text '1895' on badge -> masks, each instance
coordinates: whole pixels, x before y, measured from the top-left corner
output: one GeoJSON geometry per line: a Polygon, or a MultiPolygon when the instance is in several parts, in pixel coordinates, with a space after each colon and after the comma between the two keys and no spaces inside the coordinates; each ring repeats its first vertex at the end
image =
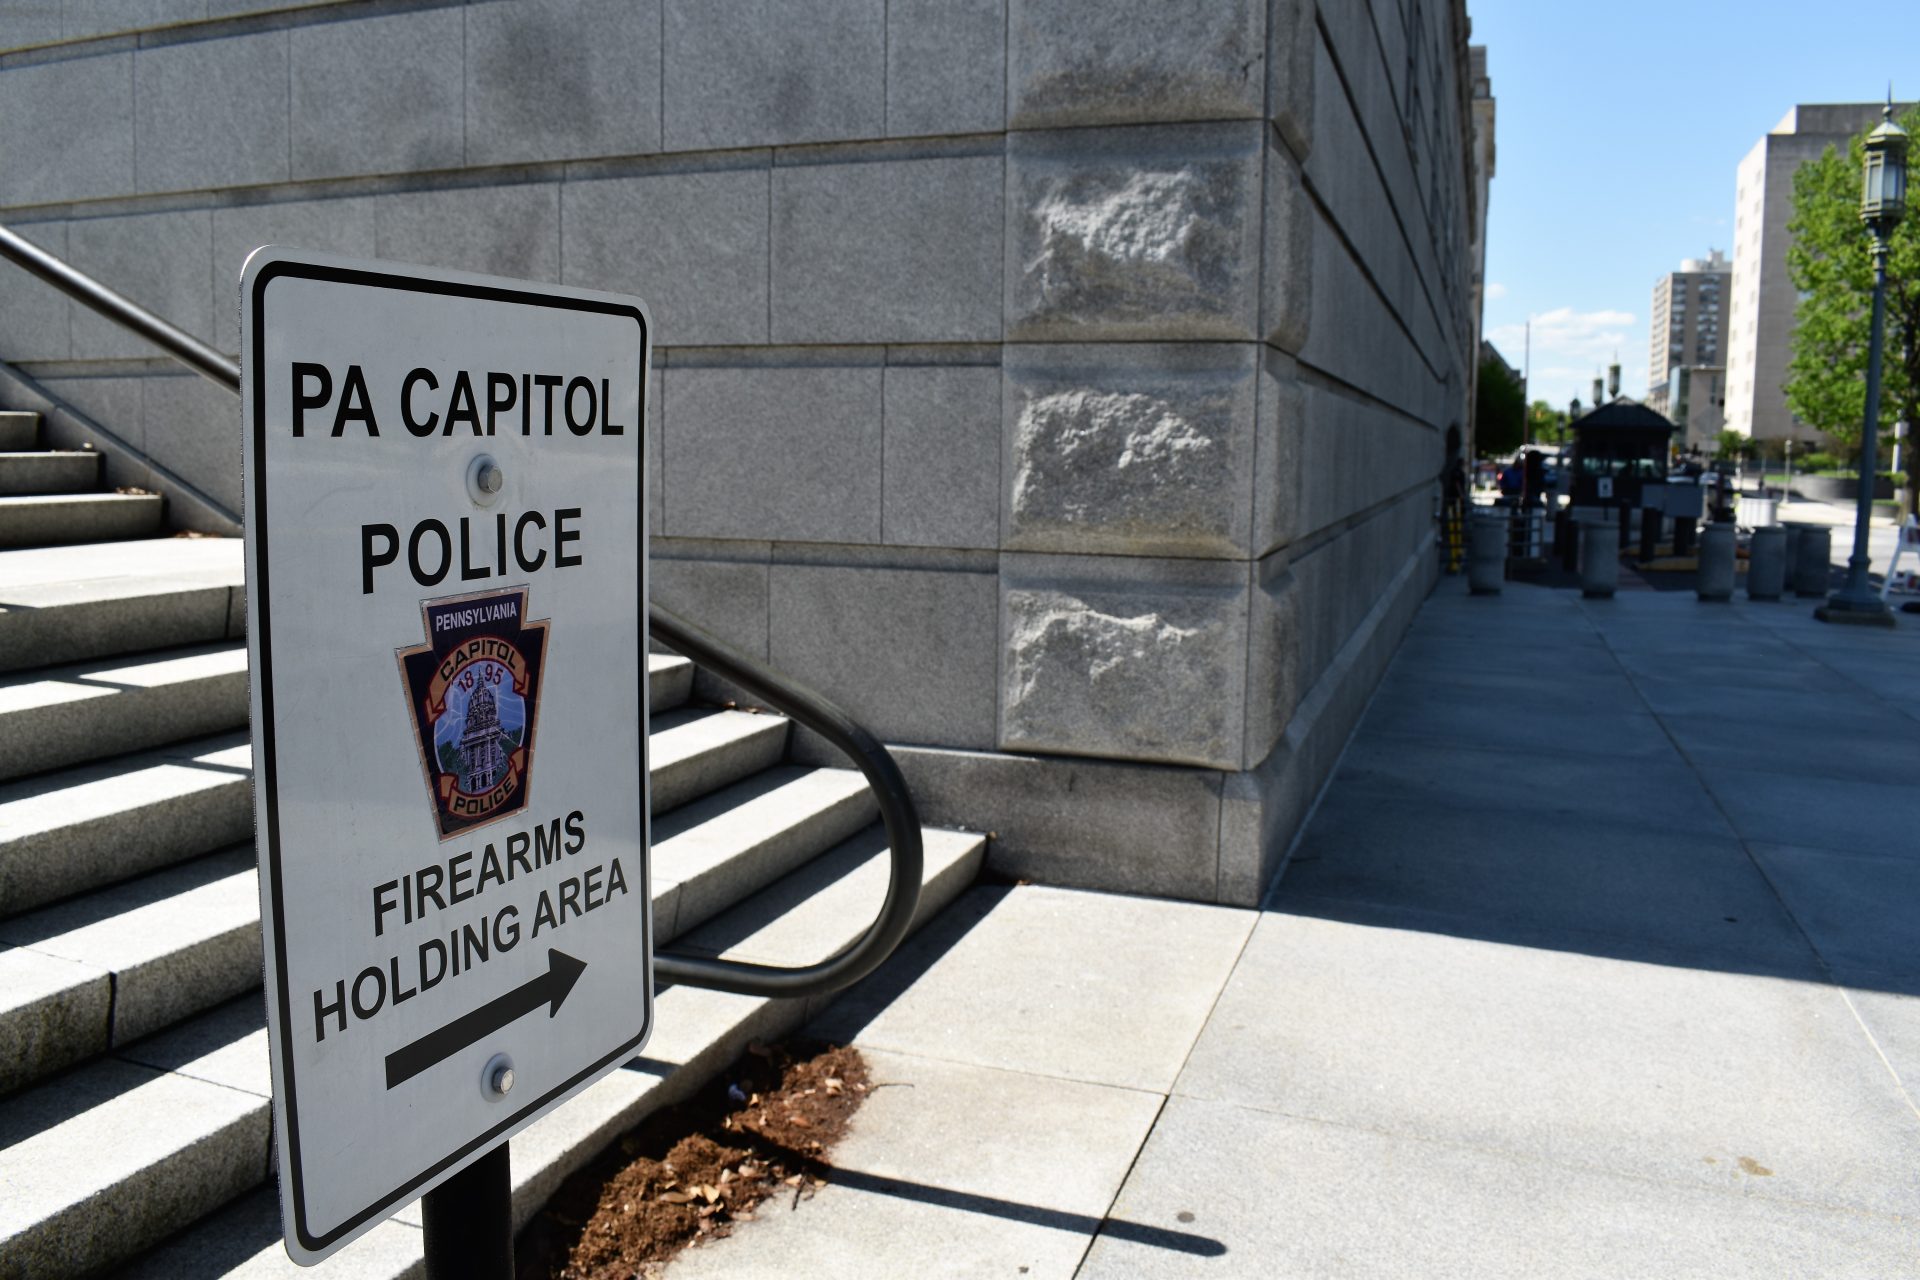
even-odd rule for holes
{"type": "Polygon", "coordinates": [[[518,812],[528,805],[548,622],[526,618],[528,590],[522,588],[426,601],[422,606],[427,643],[397,652],[440,839],[450,839],[469,828],[518,812]]]}

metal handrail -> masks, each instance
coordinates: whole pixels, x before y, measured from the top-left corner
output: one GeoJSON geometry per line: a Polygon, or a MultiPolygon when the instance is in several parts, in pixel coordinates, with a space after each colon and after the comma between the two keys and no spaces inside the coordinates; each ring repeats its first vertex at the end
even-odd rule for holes
{"type": "MultiPolygon", "coordinates": [[[[680,984],[753,996],[796,997],[830,994],[856,982],[882,964],[910,930],[918,905],[924,862],[920,822],[910,793],[895,761],[880,741],[835,704],[673,613],[649,603],[649,632],[657,639],[714,674],[751,692],[776,710],[820,734],[854,761],[875,793],[892,854],[890,883],[878,916],[861,937],[826,960],[800,967],[775,966],[696,955],[655,952],[655,978],[680,984]]],[[[237,362],[1,225],[0,255],[96,312],[141,336],[204,377],[239,395],[242,376],[237,362]]]]}

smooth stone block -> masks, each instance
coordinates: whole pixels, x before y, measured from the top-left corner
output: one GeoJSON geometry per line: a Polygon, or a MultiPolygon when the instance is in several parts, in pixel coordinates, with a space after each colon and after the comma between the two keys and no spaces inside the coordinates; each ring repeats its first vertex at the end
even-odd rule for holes
{"type": "Polygon", "coordinates": [[[1009,337],[1028,341],[1127,339],[1248,339],[1257,335],[1264,129],[1255,122],[1009,135],[1007,162],[1006,326],[1009,337]]]}
{"type": "Polygon", "coordinates": [[[464,60],[448,54],[463,47],[465,10],[458,6],[298,27],[290,32],[292,63],[290,98],[293,179],[302,180],[359,174],[410,173],[461,166],[464,160],[464,60]]]}
{"type": "Polygon", "coordinates": [[[883,539],[887,544],[963,548],[993,548],[998,541],[1001,369],[997,366],[889,366],[884,375],[883,539]]]}
{"type": "Polygon", "coordinates": [[[648,568],[652,601],[755,657],[767,658],[770,592],[769,568],[763,543],[759,559],[720,560],[663,555],[661,544],[656,540],[648,568]]]}
{"type": "Polygon", "coordinates": [[[769,168],[764,156],[744,158],[747,167],[683,172],[663,172],[618,179],[567,182],[561,189],[561,237],[564,283],[637,294],[647,300],[658,329],[655,345],[747,345],[767,342],[769,319],[769,168]]]}
{"type": "Polygon", "coordinates": [[[213,289],[214,345],[225,352],[239,351],[240,276],[246,259],[257,247],[273,244],[330,252],[358,258],[378,257],[375,211],[378,201],[363,197],[220,207],[213,210],[213,289]]]}
{"type": "Polygon", "coordinates": [[[1300,645],[1301,592],[1278,556],[1256,567],[1256,589],[1250,597],[1247,679],[1246,743],[1241,759],[1241,768],[1258,766],[1278,744],[1303,694],[1300,645]]]}
{"type": "Polygon", "coordinates": [[[801,18],[779,0],[665,0],[665,147],[670,150],[705,150],[879,137],[885,133],[886,7],[884,0],[817,0],[801,18]]]}
{"type": "MultiPolygon", "coordinates": [[[[63,36],[69,40],[99,35],[144,30],[207,17],[207,0],[61,0],[63,36]]],[[[255,0],[258,8],[267,6],[255,0]]]]}
{"type": "Polygon", "coordinates": [[[0,69],[0,173],[6,174],[6,200],[9,205],[29,205],[124,195],[134,186],[133,54],[117,53],[0,69]]]}
{"type": "Polygon", "coordinates": [[[989,865],[1000,875],[1089,888],[1212,901],[1216,893],[1221,777],[1217,772],[1069,758],[1022,756],[895,746],[891,750],[907,779],[924,822],[991,830],[989,865]]]}
{"type": "Polygon", "coordinates": [[[1309,469],[1309,449],[1319,425],[1308,387],[1300,380],[1298,365],[1290,356],[1269,347],[1260,353],[1252,476],[1253,502],[1251,553],[1261,556],[1320,526],[1311,522],[1311,506],[1320,490],[1339,482],[1335,475],[1309,469]]]}
{"type": "Polygon", "coordinates": [[[1111,0],[1094,6],[1071,0],[1010,0],[1008,39],[1009,125],[1020,130],[1103,124],[1258,117],[1264,112],[1265,0],[1226,0],[1222,3],[1171,6],[1149,0],[1111,0]]]}
{"type": "Polygon", "coordinates": [[[240,513],[244,507],[243,478],[241,473],[242,421],[240,401],[228,391],[196,374],[161,374],[142,379],[141,392],[143,430],[149,457],[233,512],[240,513]]]}
{"type": "Polygon", "coordinates": [[[659,0],[510,0],[504,3],[475,4],[468,9],[465,32],[465,157],[468,164],[505,164],[658,151],[661,139],[661,96],[658,85],[662,32],[659,0]]]}
{"type": "MultiPolygon", "coordinates": [[[[1298,163],[1285,149],[1269,141],[1264,153],[1264,223],[1261,273],[1260,330],[1263,340],[1286,351],[1299,352],[1309,337],[1313,294],[1314,215],[1298,163]]],[[[1403,343],[1407,338],[1401,333],[1392,340],[1403,343]]]]}
{"type": "Polygon", "coordinates": [[[376,204],[377,241],[381,258],[515,278],[556,282],[560,280],[560,190],[557,183],[529,184],[419,191],[377,197],[376,204]]]}
{"type": "Polygon", "coordinates": [[[1245,564],[1231,562],[1122,560],[1105,557],[1008,557],[1002,562],[1001,606],[1005,653],[1001,675],[1001,748],[1236,769],[1241,767],[1244,743],[1249,594],[1245,564]]]}
{"type": "Polygon", "coordinates": [[[772,340],[799,343],[995,342],[1000,338],[1001,242],[995,217],[1002,204],[1002,158],[993,154],[909,159],[873,159],[856,163],[779,165],[773,174],[772,340]]]}
{"type": "Polygon", "coordinates": [[[1006,487],[1003,546],[1015,550],[1226,557],[1247,555],[1252,532],[1257,349],[1250,345],[1182,344],[1181,345],[1008,347],[1004,395],[1006,487]]]}
{"type": "Polygon", "coordinates": [[[0,50],[59,41],[62,36],[62,14],[63,0],[0,0],[0,50]]]}
{"type": "Polygon", "coordinates": [[[777,564],[771,568],[770,664],[840,704],[884,741],[973,748],[992,746],[995,733],[995,682],[997,666],[997,585],[991,573],[777,564]]]}
{"type": "MultiPolygon", "coordinates": [[[[194,336],[206,339],[213,331],[209,278],[211,273],[211,212],[205,209],[76,220],[69,223],[69,261],[76,267],[194,336]]],[[[71,305],[72,354],[75,358],[156,357],[164,353],[117,324],[76,303],[71,305]]]]}
{"type": "Polygon", "coordinates": [[[887,11],[886,133],[894,137],[993,132],[1005,128],[1006,0],[889,0],[887,11]]]}
{"type": "Polygon", "coordinates": [[[675,364],[666,387],[665,466],[672,479],[664,530],[669,536],[873,544],[880,541],[881,506],[882,370],[879,365],[716,368],[675,364]]]}
{"type": "Polygon", "coordinates": [[[186,42],[141,49],[134,58],[135,184],[141,192],[211,189],[286,181],[290,177],[287,99],[289,48],[287,32],[275,31],[254,35],[186,42]]]}
{"type": "Polygon", "coordinates": [[[1318,44],[1314,0],[1270,0],[1267,18],[1267,113],[1297,157],[1305,157],[1309,151],[1314,128],[1315,51],[1318,44]]]}
{"type": "MultiPolygon", "coordinates": [[[[0,361],[43,360],[65,360],[70,353],[68,303],[64,294],[8,262],[0,264],[0,361]]],[[[35,245],[64,260],[68,255],[68,231],[66,222],[10,223],[9,228],[35,245]]]]}

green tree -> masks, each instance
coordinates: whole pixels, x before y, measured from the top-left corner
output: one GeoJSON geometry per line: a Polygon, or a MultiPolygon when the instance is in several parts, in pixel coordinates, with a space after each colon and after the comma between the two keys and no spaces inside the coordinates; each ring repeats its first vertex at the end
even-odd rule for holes
{"type": "Polygon", "coordinates": [[[1498,358],[1489,357],[1481,361],[1475,407],[1475,447],[1481,455],[1498,455],[1510,453],[1522,445],[1525,408],[1523,387],[1498,358]]]}
{"type": "Polygon", "coordinates": [[[1731,429],[1722,429],[1716,437],[1715,457],[1723,460],[1746,459],[1754,456],[1754,446],[1751,438],[1731,429]]]}
{"type": "MultiPolygon", "coordinates": [[[[1803,300],[1797,305],[1793,352],[1785,389],[1790,409],[1857,457],[1865,408],[1865,379],[1873,277],[1869,234],[1859,219],[1863,134],[1851,140],[1844,156],[1834,146],[1795,172],[1788,271],[1803,300]]],[[[1879,431],[1884,439],[1896,421],[1920,422],[1920,218],[1910,214],[1892,232],[1888,264],[1879,431]]],[[[1901,115],[1898,122],[1911,133],[1920,133],[1920,108],[1901,115]]],[[[1909,472],[1910,503],[1920,469],[1909,472]]]]}
{"type": "Polygon", "coordinates": [[[1534,442],[1544,444],[1565,444],[1570,437],[1566,410],[1553,408],[1544,400],[1535,399],[1531,404],[1528,411],[1530,437],[1534,442]]]}

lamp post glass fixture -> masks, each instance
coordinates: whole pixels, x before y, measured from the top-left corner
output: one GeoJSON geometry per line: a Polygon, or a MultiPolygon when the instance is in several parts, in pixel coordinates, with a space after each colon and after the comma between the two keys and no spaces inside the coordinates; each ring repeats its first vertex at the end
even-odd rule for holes
{"type": "Polygon", "coordinates": [[[1853,546],[1845,582],[1815,614],[1822,621],[1893,625],[1891,613],[1870,585],[1868,541],[1876,466],[1882,341],[1884,325],[1887,256],[1890,238],[1905,209],[1906,163],[1910,136],[1892,120],[1891,93],[1880,124],[1863,140],[1863,183],[1860,216],[1871,236],[1874,272],[1870,325],[1866,395],[1853,546]]]}

